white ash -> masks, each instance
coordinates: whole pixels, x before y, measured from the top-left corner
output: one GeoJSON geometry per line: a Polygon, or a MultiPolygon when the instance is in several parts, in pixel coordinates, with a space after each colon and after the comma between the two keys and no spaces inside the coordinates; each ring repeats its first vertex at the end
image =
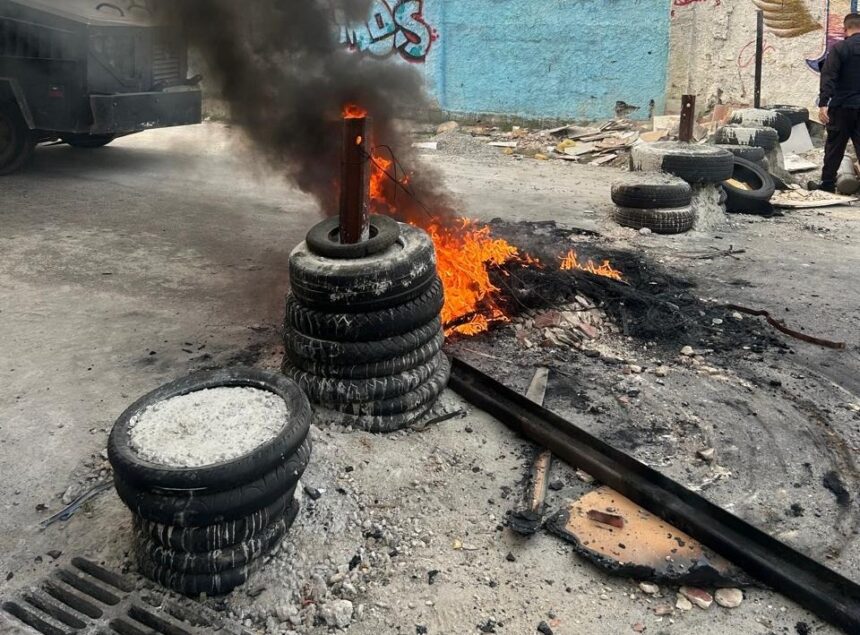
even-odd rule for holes
{"type": "Polygon", "coordinates": [[[231,460],[246,454],[270,440],[283,430],[288,421],[287,405],[280,396],[267,391],[249,387],[218,387],[194,392],[165,400],[150,406],[130,420],[129,437],[131,448],[143,459],[168,467],[200,467],[231,460]]]}
{"type": "Polygon", "coordinates": [[[756,137],[760,130],[766,127],[755,127],[735,125],[729,125],[722,128],[723,133],[727,141],[731,141],[733,145],[754,146],[756,137]]]}
{"type": "Polygon", "coordinates": [[[724,205],[720,202],[722,197],[718,186],[711,184],[693,186],[693,194],[691,205],[696,217],[694,228],[698,231],[708,231],[716,229],[724,225],[727,219],[724,205]]]}
{"type": "Polygon", "coordinates": [[[766,127],[774,120],[776,113],[770,110],[750,108],[736,111],[732,114],[731,123],[740,123],[746,125],[751,125],[755,127],[766,127]]]}
{"type": "Polygon", "coordinates": [[[726,152],[717,146],[670,141],[665,142],[643,143],[634,146],[631,152],[631,167],[633,171],[658,172],[662,170],[665,157],[669,155],[693,155],[698,156],[722,154],[726,152]]]}

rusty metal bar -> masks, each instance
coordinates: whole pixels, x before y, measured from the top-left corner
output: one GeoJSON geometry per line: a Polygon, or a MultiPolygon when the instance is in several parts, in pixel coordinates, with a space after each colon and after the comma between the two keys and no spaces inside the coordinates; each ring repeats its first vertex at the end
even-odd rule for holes
{"type": "Polygon", "coordinates": [[[695,119],[695,113],[696,95],[682,95],[682,105],[680,118],[679,135],[679,140],[683,142],[691,142],[693,139],[693,135],[695,119]]]}
{"type": "Polygon", "coordinates": [[[764,18],[762,10],[757,10],[757,17],[756,45],[755,56],[755,68],[754,91],[754,108],[761,108],[762,78],[763,54],[764,50],[764,18]]]}
{"type": "Polygon", "coordinates": [[[368,132],[371,126],[369,118],[345,118],[343,122],[343,145],[341,165],[341,186],[339,211],[340,217],[340,243],[345,244],[354,244],[369,239],[369,222],[368,197],[370,170],[369,152],[370,144],[368,132]]]}
{"type": "Polygon", "coordinates": [[[568,421],[538,405],[457,358],[453,362],[450,387],[473,405],[484,410],[512,429],[552,452],[555,456],[580,469],[691,536],[745,570],[751,575],[825,620],[851,633],[860,633],[860,585],[815,561],[707,500],[703,497],[597,438],[568,421]]]}

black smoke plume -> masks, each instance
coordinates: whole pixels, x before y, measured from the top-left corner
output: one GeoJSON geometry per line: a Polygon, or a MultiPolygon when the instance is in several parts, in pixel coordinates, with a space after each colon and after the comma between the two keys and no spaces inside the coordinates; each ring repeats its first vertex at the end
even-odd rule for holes
{"type": "Polygon", "coordinates": [[[337,214],[339,167],[342,135],[339,121],[345,104],[358,104],[367,110],[374,121],[374,145],[388,145],[410,172],[410,185],[414,198],[389,183],[386,199],[396,200],[397,216],[421,222],[431,209],[434,215],[444,214],[450,208],[438,177],[425,167],[418,166],[411,144],[398,129],[397,117],[430,107],[420,72],[406,64],[372,58],[346,48],[339,41],[339,25],[367,21],[371,0],[172,0],[159,6],[164,18],[181,29],[191,49],[203,57],[207,87],[214,88],[227,105],[232,122],[243,129],[258,152],[276,171],[282,171],[302,190],[316,197],[325,215],[337,214]]]}

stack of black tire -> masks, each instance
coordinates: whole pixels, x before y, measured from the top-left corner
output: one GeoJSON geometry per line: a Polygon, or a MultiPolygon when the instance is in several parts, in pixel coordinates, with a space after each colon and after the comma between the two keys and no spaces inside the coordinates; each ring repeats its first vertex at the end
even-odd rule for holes
{"type": "Polygon", "coordinates": [[[354,245],[340,244],[338,218],[325,221],[308,232],[307,240],[296,248],[290,258],[291,293],[287,299],[285,327],[285,359],[281,370],[306,392],[324,421],[372,432],[391,432],[412,425],[427,414],[449,382],[451,364],[442,351],[444,336],[440,315],[444,300],[443,285],[437,274],[434,244],[424,231],[385,217],[371,216],[371,239],[354,245]]]}
{"type": "Polygon", "coordinates": [[[109,437],[108,451],[118,495],[134,514],[135,551],[140,572],[157,583],[186,595],[224,595],[244,583],[269,552],[278,546],[292,525],[299,510],[297,487],[310,458],[311,442],[308,436],[311,413],[309,401],[296,384],[282,375],[251,369],[236,368],[195,374],[163,386],[139,399],[119,417],[109,437]],[[281,397],[287,405],[287,414],[282,431],[268,442],[241,457],[208,466],[182,469],[165,467],[142,459],[131,447],[129,431],[131,421],[148,407],[161,401],[201,390],[221,387],[250,387],[271,392],[281,397]]]}
{"type": "Polygon", "coordinates": [[[715,186],[732,175],[732,154],[715,146],[668,141],[635,145],[631,152],[631,174],[615,183],[612,196],[617,208],[613,214],[615,221],[622,225],[639,229],[644,227],[658,233],[679,233],[687,231],[693,227],[696,221],[695,203],[697,195],[707,188],[713,190],[715,186]]]}
{"type": "Polygon", "coordinates": [[[770,200],[774,194],[776,186],[773,176],[768,172],[772,169],[780,173],[781,156],[779,144],[789,139],[798,113],[789,113],[786,106],[781,110],[748,109],[736,111],[730,118],[730,124],[717,130],[715,140],[717,146],[731,151],[736,157],[732,177],[722,184],[726,194],[726,207],[728,212],[766,215],[773,212],[770,200]]]}
{"type": "Polygon", "coordinates": [[[693,227],[695,219],[691,206],[692,194],[692,187],[681,178],[658,172],[631,172],[621,177],[612,184],[611,197],[616,206],[613,212],[613,218],[620,225],[639,230],[644,228],[660,234],[674,234],[686,232],[693,227]]]}

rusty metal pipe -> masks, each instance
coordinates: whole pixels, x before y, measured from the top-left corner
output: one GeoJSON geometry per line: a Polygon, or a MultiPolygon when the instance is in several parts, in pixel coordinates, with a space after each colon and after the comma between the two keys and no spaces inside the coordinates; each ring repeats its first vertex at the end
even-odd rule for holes
{"type": "Polygon", "coordinates": [[[343,122],[343,145],[341,165],[341,186],[339,211],[340,219],[340,243],[345,244],[355,244],[369,239],[369,204],[368,199],[370,171],[370,144],[368,131],[371,127],[369,118],[346,118],[343,122]]]}

